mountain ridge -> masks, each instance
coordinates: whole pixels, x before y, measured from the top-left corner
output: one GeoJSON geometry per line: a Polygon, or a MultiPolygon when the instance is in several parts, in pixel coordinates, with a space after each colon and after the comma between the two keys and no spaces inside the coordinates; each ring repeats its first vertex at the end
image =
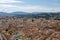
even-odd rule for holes
{"type": "Polygon", "coordinates": [[[24,18],[24,17],[31,18],[44,18],[48,19],[52,17],[53,18],[54,18],[58,19],[56,18],[60,19],[60,12],[34,12],[30,13],[24,12],[14,12],[10,13],[0,12],[0,16],[11,16],[12,18],[12,16],[24,18]]]}

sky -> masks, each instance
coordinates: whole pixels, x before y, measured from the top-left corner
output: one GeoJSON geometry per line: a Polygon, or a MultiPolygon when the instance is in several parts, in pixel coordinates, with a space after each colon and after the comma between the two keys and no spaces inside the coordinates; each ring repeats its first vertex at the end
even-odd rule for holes
{"type": "Polygon", "coordinates": [[[21,11],[26,12],[60,12],[60,0],[0,0],[0,12],[17,12],[21,11]]]}

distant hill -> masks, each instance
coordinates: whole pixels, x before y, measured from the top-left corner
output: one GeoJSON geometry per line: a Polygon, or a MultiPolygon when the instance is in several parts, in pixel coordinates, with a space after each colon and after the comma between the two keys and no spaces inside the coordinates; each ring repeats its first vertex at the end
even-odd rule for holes
{"type": "Polygon", "coordinates": [[[10,13],[0,12],[0,16],[12,16],[19,17],[24,18],[22,17],[33,18],[40,18],[53,19],[60,19],[60,12],[54,12],[56,13],[48,12],[34,12],[30,13],[24,12],[14,12],[10,13]]]}

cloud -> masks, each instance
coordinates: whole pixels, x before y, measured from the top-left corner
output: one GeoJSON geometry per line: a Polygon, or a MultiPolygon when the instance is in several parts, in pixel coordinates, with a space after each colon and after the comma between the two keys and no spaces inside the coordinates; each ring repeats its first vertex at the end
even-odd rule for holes
{"type": "MultiPolygon", "coordinates": [[[[60,7],[54,7],[54,8],[52,7],[48,8],[50,7],[39,6],[41,5],[37,6],[38,5],[35,6],[31,4],[30,6],[26,5],[26,3],[22,1],[18,0],[20,1],[16,0],[0,0],[0,12],[13,12],[18,11],[31,12],[60,12],[60,7]],[[20,5],[20,3],[23,3],[25,6],[20,5]],[[16,5],[13,5],[13,3],[16,4],[16,5]],[[10,4],[9,5],[9,3],[10,3],[10,4]],[[17,4],[17,3],[18,3],[19,4],[17,4]]],[[[55,4],[52,5],[59,5],[57,4],[53,3],[55,4]]],[[[56,1],[57,0],[55,0],[55,1],[56,1]]]]}
{"type": "Polygon", "coordinates": [[[0,4],[0,12],[13,12],[18,11],[31,12],[60,12],[60,7],[58,8],[52,8],[39,6],[17,6],[5,4],[0,4]]]}
{"type": "Polygon", "coordinates": [[[19,1],[13,0],[0,0],[0,3],[25,3],[23,1],[19,1]]]}

